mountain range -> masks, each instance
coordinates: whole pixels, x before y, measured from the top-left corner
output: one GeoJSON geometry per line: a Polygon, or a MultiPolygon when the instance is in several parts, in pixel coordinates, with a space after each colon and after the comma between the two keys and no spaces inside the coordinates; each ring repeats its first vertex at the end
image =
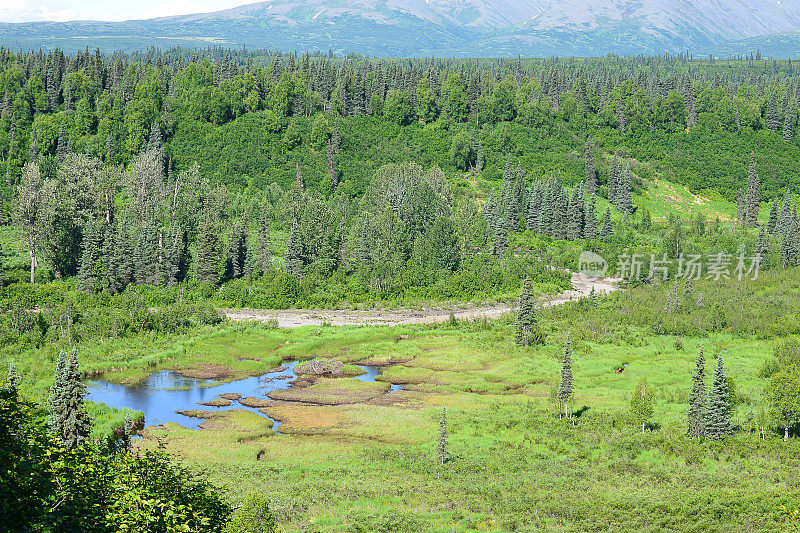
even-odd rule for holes
{"type": "Polygon", "coordinates": [[[62,47],[67,50],[97,46],[106,51],[129,51],[178,45],[191,47],[224,46],[303,51],[318,50],[392,57],[425,56],[595,56],[613,53],[621,55],[687,52],[722,56],[760,51],[765,55],[776,57],[798,57],[800,53],[800,0],[305,0],[270,0],[217,12],[118,22],[85,21],[57,22],[0,23],[0,43],[15,49],[62,47]]]}

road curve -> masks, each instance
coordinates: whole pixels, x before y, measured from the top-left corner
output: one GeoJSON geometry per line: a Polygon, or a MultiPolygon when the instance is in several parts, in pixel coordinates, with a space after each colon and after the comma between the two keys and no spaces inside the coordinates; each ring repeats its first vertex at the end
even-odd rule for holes
{"type": "MultiPolygon", "coordinates": [[[[513,310],[512,306],[506,302],[482,306],[469,305],[417,310],[409,309],[379,310],[380,309],[358,310],[289,309],[285,310],[251,309],[222,309],[221,312],[230,320],[244,322],[266,322],[276,320],[279,328],[292,328],[311,325],[352,326],[356,325],[389,326],[418,324],[439,323],[449,320],[451,314],[460,319],[496,318],[513,310]]],[[[573,289],[551,296],[544,297],[538,302],[540,307],[559,305],[577,299],[588,296],[593,288],[598,295],[612,292],[618,288],[616,284],[619,280],[611,278],[592,278],[580,273],[574,273],[571,278],[573,289]]]]}

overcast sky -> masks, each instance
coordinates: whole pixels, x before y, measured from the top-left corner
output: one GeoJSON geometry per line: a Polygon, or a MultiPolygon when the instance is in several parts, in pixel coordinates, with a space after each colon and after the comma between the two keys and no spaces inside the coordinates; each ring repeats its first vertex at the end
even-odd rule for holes
{"type": "Polygon", "coordinates": [[[144,19],[162,16],[215,11],[255,2],[260,0],[0,0],[0,22],[18,22],[48,20],[60,21],[88,19],[99,20],[115,20],[144,19]]]}

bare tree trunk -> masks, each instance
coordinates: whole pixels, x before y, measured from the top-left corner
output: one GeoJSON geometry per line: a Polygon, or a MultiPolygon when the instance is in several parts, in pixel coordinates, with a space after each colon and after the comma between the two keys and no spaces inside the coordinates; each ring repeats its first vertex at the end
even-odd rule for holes
{"type": "Polygon", "coordinates": [[[786,426],[784,426],[785,431],[784,436],[784,441],[788,441],[789,437],[789,428],[787,424],[786,426]]]}
{"type": "Polygon", "coordinates": [[[643,421],[641,426],[642,428],[642,432],[644,435],[645,431],[646,423],[643,421]]]}

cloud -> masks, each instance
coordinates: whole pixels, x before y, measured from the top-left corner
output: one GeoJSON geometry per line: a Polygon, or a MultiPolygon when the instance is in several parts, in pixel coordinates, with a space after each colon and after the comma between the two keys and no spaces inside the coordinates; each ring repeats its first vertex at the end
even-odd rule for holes
{"type": "Polygon", "coordinates": [[[122,20],[150,18],[222,10],[258,0],[138,0],[134,2],[119,2],[103,0],[0,0],[0,21],[6,22],[51,21],[63,22],[69,20],[122,20]]]}

